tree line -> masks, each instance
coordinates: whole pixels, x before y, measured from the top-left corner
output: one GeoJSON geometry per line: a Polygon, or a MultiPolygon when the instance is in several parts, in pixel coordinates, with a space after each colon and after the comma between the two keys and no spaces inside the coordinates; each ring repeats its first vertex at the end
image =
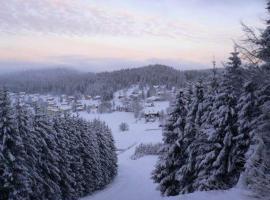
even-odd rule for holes
{"type": "Polygon", "coordinates": [[[202,77],[207,77],[209,74],[209,70],[193,71],[180,71],[173,68],[161,65],[153,65],[144,67],[129,69],[125,69],[111,72],[93,73],[80,73],[73,70],[61,69],[53,69],[33,70],[2,75],[0,78],[0,85],[5,85],[10,91],[15,92],[40,93],[41,94],[47,93],[56,94],[79,95],[85,94],[94,96],[99,95],[105,100],[111,100],[113,97],[113,93],[124,88],[128,88],[134,84],[138,84],[142,86],[153,85],[165,85],[169,88],[173,87],[182,87],[189,81],[195,81],[202,77]]]}
{"type": "Polygon", "coordinates": [[[117,173],[117,158],[114,143],[110,129],[102,122],[98,120],[88,122],[80,118],[69,116],[58,116],[50,117],[43,113],[39,107],[31,110],[22,105],[19,100],[15,103],[11,101],[6,90],[1,90],[0,95],[0,200],[27,200],[32,199],[49,200],[74,200],[103,188],[110,183],[117,173]]]}

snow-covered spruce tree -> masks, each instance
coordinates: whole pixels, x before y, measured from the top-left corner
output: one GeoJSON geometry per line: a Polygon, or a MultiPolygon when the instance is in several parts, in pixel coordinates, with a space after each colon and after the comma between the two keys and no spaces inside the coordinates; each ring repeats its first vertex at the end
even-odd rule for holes
{"type": "MultiPolygon", "coordinates": [[[[266,63],[270,63],[270,17],[266,20],[266,27],[259,39],[258,41],[256,37],[256,39],[255,41],[253,40],[256,44],[255,45],[259,46],[259,49],[257,51],[257,55],[256,55],[258,58],[266,63]]],[[[270,1],[268,0],[267,6],[267,10],[269,15],[270,16],[270,1]]]]}
{"type": "Polygon", "coordinates": [[[169,115],[169,117],[165,125],[163,132],[163,144],[161,150],[161,154],[153,172],[152,175],[154,182],[159,184],[158,188],[163,195],[169,196],[178,195],[180,186],[181,183],[177,180],[175,175],[181,164],[182,156],[183,156],[184,148],[183,143],[181,139],[184,135],[184,131],[186,123],[186,119],[187,111],[186,104],[183,92],[181,90],[176,99],[176,103],[173,107],[173,111],[169,115]]]}
{"type": "Polygon", "coordinates": [[[187,105],[191,105],[193,96],[194,96],[194,94],[193,90],[194,84],[190,82],[188,82],[186,87],[184,89],[184,94],[186,102],[187,105]]]}
{"type": "Polygon", "coordinates": [[[245,167],[246,167],[244,174],[243,173],[245,183],[247,187],[251,189],[257,197],[264,199],[269,200],[270,192],[270,160],[269,156],[270,152],[270,96],[270,83],[269,83],[261,89],[258,95],[259,97],[259,106],[260,112],[260,116],[256,120],[256,127],[254,131],[254,135],[252,135],[253,142],[251,145],[249,153],[250,153],[245,167]]]}
{"type": "Polygon", "coordinates": [[[232,139],[236,142],[232,149],[233,154],[237,154],[240,155],[236,157],[235,163],[238,165],[245,164],[247,159],[249,159],[252,147],[249,147],[252,145],[251,142],[254,141],[255,131],[257,127],[257,120],[259,116],[260,112],[259,109],[257,92],[257,85],[251,80],[252,81],[247,81],[244,86],[244,91],[238,101],[237,109],[238,111],[238,131],[239,133],[237,137],[236,137],[232,139]]]}
{"type": "Polygon", "coordinates": [[[83,181],[82,179],[83,187],[83,194],[85,195],[90,194],[95,191],[95,190],[100,189],[100,185],[102,185],[102,174],[101,169],[102,171],[100,160],[100,156],[97,139],[97,136],[93,130],[91,130],[90,125],[85,121],[79,118],[76,122],[76,129],[79,131],[80,135],[80,141],[79,154],[83,164],[82,166],[83,174],[83,181]]]}
{"type": "Polygon", "coordinates": [[[225,90],[226,93],[229,94],[238,99],[239,98],[241,93],[242,93],[242,89],[244,84],[244,79],[243,77],[244,71],[242,67],[241,68],[242,62],[239,56],[239,52],[238,52],[236,47],[235,46],[234,52],[232,52],[228,62],[225,67],[226,69],[223,75],[222,89],[225,90]]]}
{"type": "Polygon", "coordinates": [[[214,64],[213,73],[211,81],[209,81],[209,87],[207,92],[203,101],[203,112],[201,118],[201,125],[198,133],[194,141],[196,149],[197,154],[195,160],[195,171],[197,172],[197,176],[193,183],[194,190],[208,190],[208,186],[204,183],[208,176],[209,167],[211,167],[212,151],[216,146],[210,142],[209,138],[215,130],[213,126],[213,120],[215,116],[215,112],[213,110],[213,106],[218,92],[219,86],[218,79],[215,67],[215,61],[214,64]]]}
{"type": "Polygon", "coordinates": [[[15,120],[14,111],[11,106],[10,100],[8,96],[8,93],[5,89],[0,91],[0,184],[0,199],[7,200],[27,200],[30,198],[31,190],[30,185],[29,172],[28,168],[26,164],[26,154],[22,139],[17,128],[17,125],[15,120]]]}
{"type": "MultiPolygon", "coordinates": [[[[66,135],[67,133],[69,137],[69,154],[71,159],[70,164],[70,168],[72,172],[71,174],[74,180],[73,184],[77,195],[79,197],[87,195],[86,186],[85,174],[86,174],[83,157],[86,153],[86,149],[84,149],[85,143],[83,143],[82,131],[83,127],[79,127],[83,124],[82,123],[77,117],[65,116],[64,119],[64,126],[66,131],[66,135]]],[[[91,185],[88,185],[90,192],[90,193],[94,190],[95,186],[96,185],[93,185],[94,180],[93,179],[91,185]]]]}
{"type": "Polygon", "coordinates": [[[231,62],[226,66],[226,70],[222,80],[221,85],[215,97],[212,109],[206,124],[202,127],[207,129],[201,131],[208,135],[208,139],[203,148],[205,155],[204,159],[198,160],[201,161],[197,164],[201,169],[198,176],[199,185],[195,186],[201,190],[224,189],[230,188],[236,184],[243,169],[244,162],[242,162],[249,142],[248,137],[242,137],[238,130],[237,99],[241,92],[240,90],[242,81],[240,65],[241,63],[238,58],[238,54],[235,50],[230,58],[231,62]]]}
{"type": "Polygon", "coordinates": [[[71,157],[69,149],[71,148],[70,145],[70,136],[68,131],[67,133],[67,131],[69,127],[65,127],[65,119],[60,116],[61,115],[55,115],[53,119],[53,127],[57,134],[56,137],[57,148],[56,150],[57,152],[60,156],[58,161],[59,165],[58,166],[60,174],[61,179],[59,183],[62,195],[62,198],[66,200],[70,200],[78,198],[78,195],[76,194],[75,187],[75,179],[73,175],[73,173],[70,166],[71,166],[71,157]]]}
{"type": "Polygon", "coordinates": [[[194,141],[196,141],[199,134],[201,124],[201,120],[203,113],[204,89],[200,81],[196,86],[195,90],[195,94],[192,101],[191,105],[190,105],[186,120],[186,123],[183,136],[179,138],[177,143],[181,143],[182,148],[183,150],[181,158],[178,162],[180,167],[177,171],[176,177],[180,184],[179,190],[181,194],[189,193],[194,191],[193,183],[197,176],[196,165],[196,158],[198,153],[198,149],[197,145],[200,145],[194,141]]]}
{"type": "Polygon", "coordinates": [[[39,176],[37,168],[38,158],[39,156],[37,148],[37,138],[36,134],[33,134],[31,121],[33,118],[32,113],[25,107],[26,106],[21,104],[20,99],[17,99],[16,106],[16,117],[19,134],[21,135],[22,140],[25,150],[26,154],[26,158],[25,160],[26,164],[29,169],[31,176],[30,175],[31,185],[31,191],[30,199],[34,199],[39,197],[39,189],[43,183],[42,178],[39,176]]]}
{"type": "MultiPolygon", "coordinates": [[[[270,114],[270,72],[269,74],[270,66],[270,18],[269,15],[266,21],[266,27],[258,39],[256,36],[252,38],[251,43],[257,47],[255,56],[263,62],[258,73],[256,80],[259,88],[261,88],[258,93],[258,102],[257,111],[259,111],[259,117],[255,117],[256,126],[253,130],[252,140],[249,151],[245,167],[245,171],[243,174],[244,183],[252,190],[257,197],[264,199],[269,200],[270,192],[270,161],[269,157],[270,151],[269,152],[270,138],[270,114]]],[[[268,0],[267,2],[267,6],[268,16],[270,13],[270,1],[268,0]]],[[[249,31],[254,35],[255,35],[253,31],[249,31]]]]}
{"type": "Polygon", "coordinates": [[[59,183],[61,179],[60,172],[58,168],[59,160],[59,156],[60,156],[56,150],[58,147],[56,144],[56,133],[51,124],[44,113],[41,112],[39,107],[36,107],[35,115],[33,122],[33,130],[31,134],[36,134],[36,148],[38,152],[38,160],[36,165],[37,169],[37,172],[39,176],[38,183],[39,189],[38,187],[39,193],[37,198],[43,199],[60,200],[62,199],[61,195],[61,191],[59,183]]]}
{"type": "Polygon", "coordinates": [[[116,176],[117,172],[117,157],[115,149],[114,142],[110,129],[105,125],[105,123],[98,120],[94,120],[91,124],[91,129],[97,137],[98,149],[99,149],[100,157],[101,172],[102,174],[101,178],[102,178],[100,186],[101,188],[110,183],[112,179],[116,176]]]}

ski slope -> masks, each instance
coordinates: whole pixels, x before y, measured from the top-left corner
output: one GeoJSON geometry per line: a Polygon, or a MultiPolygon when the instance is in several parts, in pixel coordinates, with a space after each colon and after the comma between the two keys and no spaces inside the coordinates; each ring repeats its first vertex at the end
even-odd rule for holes
{"type": "Polygon", "coordinates": [[[130,157],[134,153],[135,147],[141,143],[156,143],[162,141],[162,131],[158,126],[158,122],[150,123],[146,124],[143,120],[137,121],[134,118],[132,113],[116,112],[108,114],[88,114],[83,112],[81,115],[84,119],[90,120],[97,118],[106,122],[112,130],[117,148],[122,150],[118,157],[118,166],[119,164],[118,174],[114,181],[102,191],[98,191],[92,195],[81,199],[82,200],[173,200],[177,199],[186,200],[249,200],[248,192],[240,189],[235,188],[228,191],[195,192],[196,193],[174,197],[162,197],[156,188],[157,186],[151,179],[151,173],[154,168],[157,158],[156,156],[146,156],[137,160],[131,160],[130,157]],[[119,132],[119,125],[121,122],[125,122],[129,124],[130,129],[126,132],[119,132]]]}

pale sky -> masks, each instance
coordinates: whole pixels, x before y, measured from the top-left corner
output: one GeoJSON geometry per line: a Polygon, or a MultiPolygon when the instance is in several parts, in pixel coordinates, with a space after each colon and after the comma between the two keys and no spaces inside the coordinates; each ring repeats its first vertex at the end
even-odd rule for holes
{"type": "Polygon", "coordinates": [[[265,0],[0,0],[0,70],[12,69],[35,68],[47,66],[71,66],[80,70],[95,71],[111,70],[128,67],[137,67],[147,64],[161,63],[184,69],[204,68],[209,67],[213,56],[220,62],[226,59],[233,48],[233,40],[240,40],[243,34],[240,23],[242,21],[251,26],[260,27],[265,16],[265,0]]]}

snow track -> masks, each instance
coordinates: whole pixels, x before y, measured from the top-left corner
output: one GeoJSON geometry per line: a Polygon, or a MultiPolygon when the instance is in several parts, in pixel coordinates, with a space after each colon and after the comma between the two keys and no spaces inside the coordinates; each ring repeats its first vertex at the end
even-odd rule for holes
{"type": "Polygon", "coordinates": [[[228,191],[197,192],[192,194],[185,195],[174,197],[162,197],[156,188],[158,186],[152,182],[151,173],[153,170],[158,156],[145,156],[137,160],[133,160],[130,158],[133,154],[135,150],[135,147],[141,143],[156,143],[161,142],[162,138],[161,130],[158,127],[158,123],[153,123],[145,124],[143,121],[135,123],[132,113],[119,113],[115,112],[110,114],[96,115],[84,113],[82,117],[90,120],[94,118],[98,118],[105,121],[112,130],[115,140],[117,149],[121,151],[118,152],[118,174],[114,181],[103,190],[96,192],[90,196],[82,198],[81,200],[177,200],[229,200],[248,200],[247,193],[240,189],[232,189],[228,191]],[[119,131],[118,127],[121,122],[126,122],[130,125],[130,130],[124,133],[119,131]],[[156,129],[156,131],[146,131],[149,129],[156,129]]]}

